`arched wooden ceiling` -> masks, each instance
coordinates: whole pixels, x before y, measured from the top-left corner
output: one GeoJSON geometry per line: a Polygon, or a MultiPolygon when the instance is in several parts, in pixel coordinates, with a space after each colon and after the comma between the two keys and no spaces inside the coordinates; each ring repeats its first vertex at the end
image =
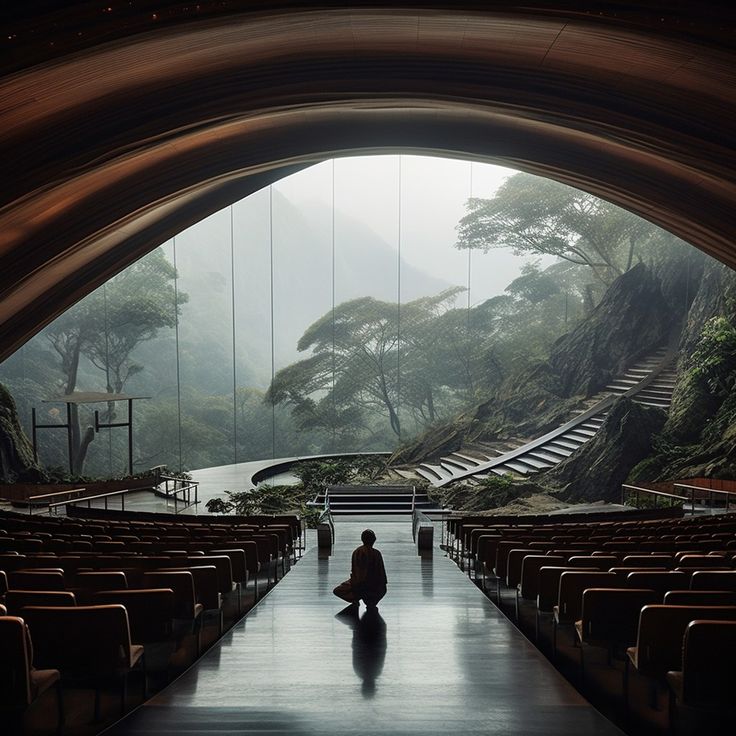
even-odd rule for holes
{"type": "Polygon", "coordinates": [[[441,2],[360,3],[318,2],[155,4],[145,2],[24,3],[7,25],[0,88],[0,158],[5,164],[0,200],[0,359],[4,358],[60,312],[147,251],[195,221],[298,168],[332,156],[367,152],[418,151],[488,160],[551,177],[585,189],[639,213],[735,268],[736,188],[736,58],[730,14],[718,3],[680,4],[677,14],[656,12],[668,3],[591,3],[582,15],[571,2],[538,2],[534,4],[441,2]]]}

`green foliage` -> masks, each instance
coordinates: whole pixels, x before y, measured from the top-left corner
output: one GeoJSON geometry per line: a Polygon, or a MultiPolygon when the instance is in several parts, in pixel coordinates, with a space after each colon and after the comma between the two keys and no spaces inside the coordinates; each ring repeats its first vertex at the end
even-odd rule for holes
{"type": "Polygon", "coordinates": [[[303,489],[314,495],[321,492],[329,485],[340,485],[349,483],[354,476],[355,472],[350,462],[343,460],[329,460],[327,461],[312,461],[299,463],[292,468],[292,472],[300,479],[300,484],[303,489]]]}
{"type": "Polygon", "coordinates": [[[506,475],[501,475],[491,474],[480,480],[480,484],[484,490],[494,493],[505,493],[512,487],[513,482],[510,476],[506,475]]]}
{"type": "Polygon", "coordinates": [[[659,236],[660,230],[640,217],[587,193],[551,180],[523,173],[508,177],[491,199],[471,198],[467,204],[468,212],[458,225],[458,248],[486,250],[509,247],[517,254],[526,253],[555,256],[576,265],[586,267],[598,283],[606,286],[633,265],[637,254],[647,242],[659,236]]]}
{"type": "Polygon", "coordinates": [[[292,467],[292,471],[300,480],[300,488],[313,496],[323,491],[329,485],[343,485],[351,483],[370,483],[386,470],[386,460],[380,456],[375,455],[353,456],[349,459],[340,459],[300,462],[292,467]]]}
{"type": "Polygon", "coordinates": [[[699,340],[688,361],[688,367],[692,375],[703,380],[714,395],[726,397],[730,392],[736,381],[736,327],[724,316],[718,316],[710,319],[705,323],[699,340]]]}
{"type": "MultiPolygon", "coordinates": [[[[277,372],[265,397],[268,402],[289,407],[300,430],[321,430],[333,434],[333,446],[359,446],[360,438],[377,434],[376,419],[381,417],[396,437],[405,436],[455,412],[489,380],[487,366],[495,362],[489,357],[488,340],[499,324],[488,307],[471,310],[454,308],[454,300],[464,289],[453,287],[430,297],[424,297],[401,305],[400,314],[396,304],[365,297],[340,304],[308,328],[298,343],[299,351],[312,351],[310,356],[277,372]]],[[[491,372],[490,381],[498,380],[498,373],[491,372]]]]}
{"type": "Polygon", "coordinates": [[[209,513],[232,514],[246,516],[256,514],[279,514],[300,510],[309,498],[307,493],[298,486],[261,484],[257,487],[241,491],[225,491],[225,498],[214,498],[207,501],[205,507],[209,513]]]}

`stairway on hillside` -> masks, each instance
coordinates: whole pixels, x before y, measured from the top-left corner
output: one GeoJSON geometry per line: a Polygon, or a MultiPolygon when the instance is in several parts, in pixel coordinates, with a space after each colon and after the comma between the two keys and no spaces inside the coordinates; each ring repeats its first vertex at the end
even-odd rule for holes
{"type": "Polygon", "coordinates": [[[328,487],[326,493],[319,493],[309,505],[318,508],[328,507],[332,515],[365,515],[412,514],[414,509],[427,513],[438,513],[442,511],[428,496],[425,491],[417,491],[413,486],[401,485],[384,485],[380,486],[360,485],[337,485],[328,487]]]}
{"type": "Polygon", "coordinates": [[[584,407],[574,411],[567,422],[555,430],[537,439],[525,442],[521,440],[514,446],[506,447],[464,448],[441,458],[439,463],[423,463],[415,468],[400,472],[404,478],[423,478],[437,487],[461,479],[473,485],[492,474],[500,475],[509,474],[523,477],[552,467],[568,457],[594,436],[603,424],[616,397],[627,394],[637,403],[669,410],[676,377],[671,355],[666,348],[660,348],[634,364],[623,374],[615,379],[600,392],[586,401],[584,407]]]}

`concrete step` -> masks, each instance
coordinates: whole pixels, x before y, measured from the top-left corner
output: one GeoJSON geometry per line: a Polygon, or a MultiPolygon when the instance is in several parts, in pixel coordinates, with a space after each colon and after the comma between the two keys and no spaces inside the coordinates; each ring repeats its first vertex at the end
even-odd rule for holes
{"type": "Polygon", "coordinates": [[[474,465],[478,465],[487,460],[487,459],[476,458],[469,455],[465,452],[454,452],[449,457],[453,458],[457,458],[470,464],[474,465]]]}
{"type": "Polygon", "coordinates": [[[553,467],[554,464],[536,457],[531,453],[525,453],[524,455],[515,459],[538,470],[549,469],[547,468],[553,467]]]}
{"type": "Polygon", "coordinates": [[[577,443],[577,447],[578,446],[589,440],[592,435],[584,434],[575,430],[571,430],[561,435],[561,439],[563,439],[570,442],[577,443]]]}
{"type": "Polygon", "coordinates": [[[580,443],[575,443],[567,441],[561,437],[556,438],[543,446],[546,448],[555,448],[561,451],[566,451],[568,455],[580,447],[580,443]]]}
{"type": "Polygon", "coordinates": [[[541,448],[531,451],[527,455],[527,457],[533,457],[548,463],[552,466],[560,462],[566,458],[569,454],[565,454],[560,450],[556,450],[546,445],[541,448]]]}
{"type": "Polygon", "coordinates": [[[464,472],[464,471],[472,469],[473,467],[477,467],[478,463],[470,463],[450,456],[441,458],[440,465],[449,472],[454,474],[458,471],[464,472]]]}

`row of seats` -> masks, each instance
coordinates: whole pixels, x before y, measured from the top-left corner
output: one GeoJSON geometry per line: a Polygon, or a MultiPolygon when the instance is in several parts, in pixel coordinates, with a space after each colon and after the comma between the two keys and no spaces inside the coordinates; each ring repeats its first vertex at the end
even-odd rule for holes
{"type": "Polygon", "coordinates": [[[653,699],[661,686],[668,686],[674,702],[692,706],[725,708],[724,694],[732,692],[736,682],[732,663],[736,654],[736,520],[724,516],[705,519],[650,519],[631,522],[549,523],[531,527],[517,523],[497,523],[493,518],[456,520],[449,533],[448,548],[455,560],[487,590],[494,589],[500,604],[503,591],[513,591],[517,621],[520,605],[534,605],[536,637],[540,637],[540,621],[551,620],[553,653],[557,651],[557,628],[569,628],[580,653],[580,673],[585,674],[585,651],[590,647],[604,647],[609,665],[617,653],[624,657],[623,692],[627,703],[630,673],[635,671],[651,682],[653,699]]]}
{"type": "MultiPolygon", "coordinates": [[[[219,634],[223,632],[223,599],[236,592],[239,612],[242,592],[252,579],[254,598],[258,599],[258,572],[265,571],[267,588],[286,572],[286,561],[303,551],[301,523],[293,517],[240,518],[229,524],[195,521],[178,525],[168,521],[115,521],[52,519],[0,513],[0,642],[3,653],[2,679],[8,687],[0,686],[0,707],[6,712],[19,712],[55,684],[91,683],[95,688],[95,719],[99,719],[100,687],[112,680],[119,684],[121,709],[125,707],[129,673],[141,670],[146,697],[145,652],[148,645],[174,641],[182,626],[195,635],[199,654],[202,619],[212,612],[218,616],[219,634]]],[[[59,690],[59,723],[63,723],[63,703],[59,690]]]]}

